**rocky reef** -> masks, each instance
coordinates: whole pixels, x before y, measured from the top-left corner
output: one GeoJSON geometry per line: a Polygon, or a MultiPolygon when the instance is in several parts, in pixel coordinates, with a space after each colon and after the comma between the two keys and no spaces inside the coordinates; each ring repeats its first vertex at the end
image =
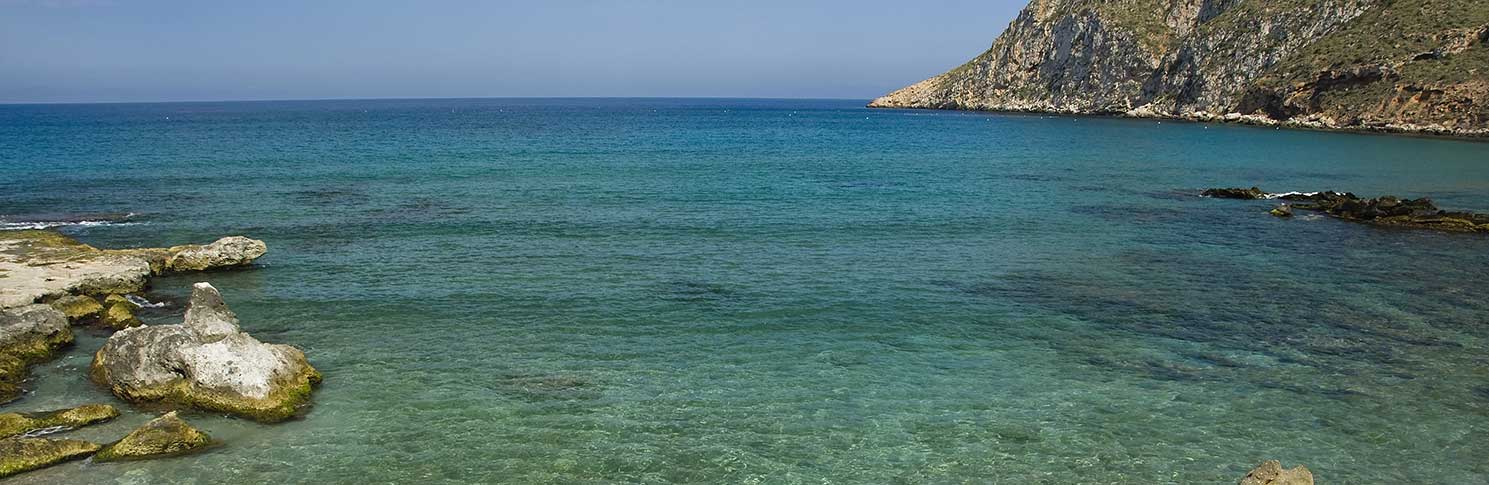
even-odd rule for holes
{"type": "Polygon", "coordinates": [[[264,242],[239,236],[227,237],[206,245],[184,245],[167,248],[122,249],[116,250],[94,248],[57,232],[48,230],[0,231],[0,403],[17,397],[28,366],[46,360],[58,349],[72,342],[73,336],[67,324],[98,324],[115,330],[140,325],[134,313],[136,305],[123,296],[145,290],[149,276],[172,272],[212,270],[245,266],[267,252],[264,242]]]}
{"type": "Polygon", "coordinates": [[[1404,199],[1389,195],[1370,199],[1363,199],[1353,194],[1328,191],[1305,193],[1293,192],[1281,194],[1269,194],[1256,187],[1248,189],[1236,188],[1215,188],[1203,190],[1202,195],[1207,197],[1250,200],[1263,199],[1273,199],[1291,202],[1273,209],[1271,214],[1282,217],[1291,217],[1293,209],[1315,211],[1338,219],[1383,226],[1424,229],[1453,232],[1478,233],[1489,233],[1489,214],[1481,214],[1459,211],[1448,211],[1440,209],[1428,198],[1404,199]]]}
{"type": "Polygon", "coordinates": [[[1239,485],[1314,485],[1314,478],[1311,472],[1304,466],[1300,465],[1290,469],[1284,469],[1279,461],[1271,460],[1259,465],[1240,480],[1239,485]]]}
{"type": "Polygon", "coordinates": [[[177,416],[176,412],[172,411],[150,421],[127,435],[119,441],[104,447],[94,457],[95,461],[114,461],[153,458],[178,455],[198,450],[207,446],[211,443],[210,437],[177,416]]]}
{"type": "Polygon", "coordinates": [[[91,424],[107,421],[119,416],[119,412],[113,406],[102,404],[89,404],[74,408],[40,413],[0,413],[0,438],[26,434],[53,432],[77,428],[91,424]]]}
{"type": "Polygon", "coordinates": [[[122,399],[139,402],[165,402],[233,414],[265,422],[278,422],[292,417],[308,402],[313,386],[320,382],[321,376],[307,361],[303,353],[292,346],[261,343],[241,330],[236,315],[227,307],[218,291],[208,283],[196,283],[184,321],[181,325],[140,326],[117,331],[95,355],[91,368],[92,377],[122,399]]]}
{"type": "Polygon", "coordinates": [[[1484,0],[1450,1],[1434,0],[1032,0],[987,51],[960,67],[874,100],[871,107],[1068,113],[1173,118],[1310,128],[1423,133],[1460,136],[1489,136],[1489,4],[1484,0]]]}

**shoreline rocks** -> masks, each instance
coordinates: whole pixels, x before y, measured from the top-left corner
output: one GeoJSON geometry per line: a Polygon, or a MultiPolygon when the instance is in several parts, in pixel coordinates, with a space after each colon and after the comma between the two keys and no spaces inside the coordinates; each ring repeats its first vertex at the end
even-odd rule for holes
{"type": "Polygon", "coordinates": [[[210,437],[178,417],[176,412],[172,411],[150,421],[131,432],[120,440],[104,447],[94,455],[94,460],[100,462],[144,459],[178,455],[196,451],[211,444],[210,437]]]}
{"type": "Polygon", "coordinates": [[[107,421],[119,416],[118,410],[112,406],[103,404],[88,404],[73,408],[39,413],[0,413],[0,438],[51,430],[61,431],[73,429],[92,424],[107,421]]]}
{"type": "Polygon", "coordinates": [[[55,351],[72,343],[74,338],[65,314],[48,305],[34,304],[16,308],[0,309],[0,403],[11,401],[20,394],[20,386],[28,374],[29,366],[50,359],[55,351]]]}
{"type": "Polygon", "coordinates": [[[186,245],[162,248],[108,250],[95,248],[53,230],[0,230],[0,311],[6,312],[0,319],[0,402],[6,402],[18,396],[29,365],[46,360],[55,350],[73,341],[70,330],[52,328],[48,337],[41,339],[31,333],[34,325],[12,328],[24,323],[19,315],[39,315],[34,305],[58,311],[62,321],[77,324],[101,324],[114,329],[141,325],[134,313],[136,306],[123,296],[145,290],[150,276],[171,272],[234,268],[249,264],[267,252],[264,242],[239,236],[227,237],[206,245],[186,245]],[[24,341],[14,339],[27,335],[24,341]]]}
{"type": "Polygon", "coordinates": [[[277,422],[291,418],[308,403],[312,391],[322,376],[310,365],[301,351],[289,345],[261,343],[241,330],[236,315],[227,307],[218,291],[208,283],[196,283],[184,321],[178,325],[141,326],[122,330],[114,334],[95,355],[90,369],[94,380],[108,387],[118,398],[139,402],[165,402],[232,414],[264,422],[277,422]]]}
{"type": "Polygon", "coordinates": [[[1476,233],[1489,233],[1489,214],[1440,210],[1429,198],[1403,199],[1388,195],[1370,199],[1363,199],[1353,194],[1328,191],[1305,193],[1268,194],[1253,186],[1251,189],[1228,188],[1216,188],[1203,190],[1202,195],[1210,197],[1248,200],[1267,199],[1278,199],[1295,203],[1273,209],[1272,214],[1281,217],[1289,217],[1294,209],[1320,212],[1328,216],[1348,221],[1384,226],[1435,230],[1449,232],[1476,233]]]}

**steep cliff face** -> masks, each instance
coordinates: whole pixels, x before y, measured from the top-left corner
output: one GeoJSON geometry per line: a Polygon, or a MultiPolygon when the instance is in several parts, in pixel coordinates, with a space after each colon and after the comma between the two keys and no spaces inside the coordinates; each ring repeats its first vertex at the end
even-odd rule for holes
{"type": "Polygon", "coordinates": [[[985,53],[956,69],[874,100],[871,107],[957,109],[1108,114],[1236,121],[1327,128],[1417,131],[1472,135],[1489,133],[1489,0],[1033,0],[985,53]]]}

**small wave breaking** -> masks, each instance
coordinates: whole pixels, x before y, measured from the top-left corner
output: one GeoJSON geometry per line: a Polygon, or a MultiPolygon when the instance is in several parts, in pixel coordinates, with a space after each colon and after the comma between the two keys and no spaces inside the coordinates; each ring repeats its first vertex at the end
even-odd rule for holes
{"type": "Polygon", "coordinates": [[[143,224],[133,220],[138,214],[132,212],[119,214],[86,214],[70,216],[52,217],[12,217],[0,216],[0,230],[37,230],[64,227],[129,226],[143,224]]]}
{"type": "Polygon", "coordinates": [[[151,302],[145,298],[134,295],[125,295],[124,298],[131,303],[140,308],[162,308],[168,305],[164,302],[151,302]]]}
{"type": "Polygon", "coordinates": [[[1274,193],[1267,193],[1262,195],[1262,199],[1272,200],[1292,196],[1313,197],[1324,192],[1304,192],[1292,191],[1294,192],[1274,193]]]}

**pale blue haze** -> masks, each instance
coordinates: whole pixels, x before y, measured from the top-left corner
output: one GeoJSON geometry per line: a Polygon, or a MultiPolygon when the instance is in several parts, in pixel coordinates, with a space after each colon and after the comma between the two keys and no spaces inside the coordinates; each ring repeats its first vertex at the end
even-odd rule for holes
{"type": "Polygon", "coordinates": [[[0,103],[53,102],[527,96],[683,96],[870,98],[949,69],[985,50],[1023,4],[1013,0],[940,0],[909,2],[882,0],[770,0],[727,2],[676,0],[604,1],[444,1],[342,0],[322,1],[0,0],[0,103]]]}
{"type": "MultiPolygon", "coordinates": [[[[1258,185],[1274,191],[1331,189],[1432,197],[1445,208],[1489,211],[1489,165],[1483,143],[1134,120],[867,110],[861,100],[456,100],[0,106],[0,217],[13,222],[97,213],[138,213],[123,224],[63,229],[100,247],[172,245],[240,233],[266,240],[272,250],[254,269],[158,279],[149,297],[176,305],[143,317],[152,324],[180,321],[181,299],[194,280],[211,280],[257,338],[301,346],[326,379],[305,419],[271,426],[193,412],[185,416],[224,443],[204,455],[117,464],[72,463],[14,478],[16,484],[99,483],[1232,483],[1265,458],[1309,465],[1324,483],[1488,483],[1489,386],[1489,237],[1368,227],[1310,215],[1284,220],[1268,216],[1268,202],[1200,199],[1201,187],[1258,185]]],[[[35,393],[6,408],[26,411],[108,401],[127,410],[118,421],[71,435],[112,440],[151,416],[86,382],[87,364],[104,335],[82,330],[76,348],[36,371],[35,393]]]]}

